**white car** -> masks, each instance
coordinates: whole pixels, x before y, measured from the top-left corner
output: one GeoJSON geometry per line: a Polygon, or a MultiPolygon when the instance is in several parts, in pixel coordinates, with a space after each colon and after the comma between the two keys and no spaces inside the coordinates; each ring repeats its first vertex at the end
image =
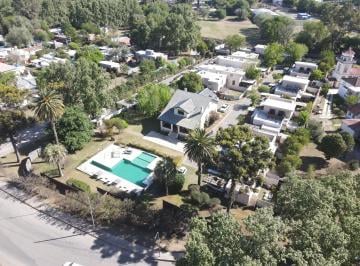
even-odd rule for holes
{"type": "Polygon", "coordinates": [[[230,105],[228,104],[224,104],[217,110],[220,112],[224,113],[229,109],[230,105]]]}
{"type": "Polygon", "coordinates": [[[176,170],[179,172],[179,173],[185,175],[187,171],[187,168],[184,166],[180,167],[176,170]]]}

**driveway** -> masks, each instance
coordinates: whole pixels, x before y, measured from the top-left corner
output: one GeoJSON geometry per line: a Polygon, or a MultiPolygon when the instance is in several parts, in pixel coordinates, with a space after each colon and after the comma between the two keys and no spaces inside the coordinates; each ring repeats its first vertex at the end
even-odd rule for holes
{"type": "Polygon", "coordinates": [[[178,151],[182,153],[184,153],[184,142],[172,137],[164,135],[154,131],[150,131],[145,137],[144,135],[144,139],[155,143],[162,146],[166,147],[170,149],[178,151]]]}
{"type": "Polygon", "coordinates": [[[246,115],[248,111],[247,112],[247,108],[251,105],[251,100],[247,98],[240,98],[239,100],[235,101],[226,101],[226,103],[232,105],[229,109],[225,114],[223,118],[219,121],[210,129],[211,135],[215,135],[219,128],[225,128],[233,125],[237,125],[238,123],[238,119],[237,119],[239,115],[246,115]]]}

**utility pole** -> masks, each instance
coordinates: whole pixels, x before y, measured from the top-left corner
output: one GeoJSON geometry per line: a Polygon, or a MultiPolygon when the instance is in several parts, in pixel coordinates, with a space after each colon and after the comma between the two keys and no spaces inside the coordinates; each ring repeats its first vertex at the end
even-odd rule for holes
{"type": "Polygon", "coordinates": [[[89,195],[90,194],[86,193],[88,201],[90,211],[92,222],[92,224],[95,231],[95,223],[93,213],[93,211],[89,195]]]}

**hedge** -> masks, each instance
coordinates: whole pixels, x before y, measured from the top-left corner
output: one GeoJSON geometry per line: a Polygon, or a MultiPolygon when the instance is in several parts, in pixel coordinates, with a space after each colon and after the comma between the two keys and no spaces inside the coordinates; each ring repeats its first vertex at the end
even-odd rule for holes
{"type": "Polygon", "coordinates": [[[81,190],[85,192],[89,192],[91,191],[90,186],[86,183],[80,180],[72,178],[71,178],[66,181],[66,183],[67,185],[72,186],[81,190]]]}

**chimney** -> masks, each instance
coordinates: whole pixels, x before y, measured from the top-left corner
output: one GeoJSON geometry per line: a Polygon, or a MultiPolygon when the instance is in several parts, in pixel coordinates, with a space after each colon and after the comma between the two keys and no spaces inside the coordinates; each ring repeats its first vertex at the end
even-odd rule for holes
{"type": "Polygon", "coordinates": [[[184,91],[187,92],[189,90],[186,88],[184,88],[184,91]]]}

